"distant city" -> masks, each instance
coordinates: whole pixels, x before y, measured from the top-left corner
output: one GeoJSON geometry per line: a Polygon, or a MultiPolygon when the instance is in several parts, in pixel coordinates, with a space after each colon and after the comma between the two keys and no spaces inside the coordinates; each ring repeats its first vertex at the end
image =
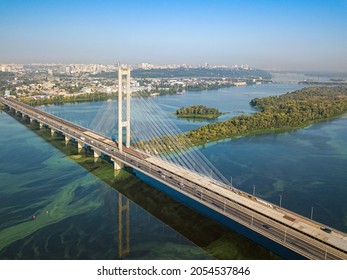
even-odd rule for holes
{"type": "MultiPolygon", "coordinates": [[[[119,63],[115,65],[93,64],[42,64],[34,63],[32,64],[0,64],[0,93],[16,98],[24,98],[29,97],[33,99],[49,98],[59,96],[69,97],[90,94],[94,96],[98,94],[110,95],[118,93],[118,86],[116,82],[119,63]]],[[[132,72],[131,84],[133,93],[139,93],[151,96],[170,94],[181,94],[188,90],[200,90],[234,86],[244,86],[254,84],[272,83],[271,76],[268,72],[250,67],[247,65],[236,65],[230,66],[220,65],[214,66],[207,63],[200,65],[194,66],[186,64],[179,65],[175,64],[159,65],[155,65],[150,63],[141,63],[134,65],[130,65],[132,72]]]]}
{"type": "MultiPolygon", "coordinates": [[[[59,63],[55,64],[34,63],[30,64],[0,64],[0,71],[4,72],[25,73],[35,71],[40,72],[45,71],[52,76],[53,73],[66,74],[70,75],[84,73],[91,73],[108,72],[117,70],[120,65],[120,63],[108,65],[106,64],[61,64],[59,63]]],[[[223,69],[244,69],[246,70],[253,69],[246,64],[229,66],[223,65],[211,65],[206,62],[195,66],[188,64],[171,64],[157,65],[145,62],[133,65],[127,65],[132,69],[164,69],[193,68],[223,69]]]]}
{"type": "MultiPolygon", "coordinates": [[[[211,65],[206,62],[195,66],[187,64],[173,64],[157,65],[144,62],[133,65],[127,65],[132,69],[131,80],[131,86],[133,95],[139,94],[147,96],[153,96],[173,94],[182,94],[187,90],[206,90],[226,87],[268,84],[273,82],[290,82],[308,85],[346,85],[346,75],[342,73],[281,72],[269,72],[251,67],[246,64],[229,66],[223,65],[211,65]]],[[[99,64],[44,64],[35,63],[31,64],[0,64],[0,94],[4,94],[13,98],[18,98],[22,101],[38,100],[46,100],[51,99],[51,103],[59,98],[72,99],[105,99],[118,93],[117,74],[120,63],[111,65],[99,64]]]]}

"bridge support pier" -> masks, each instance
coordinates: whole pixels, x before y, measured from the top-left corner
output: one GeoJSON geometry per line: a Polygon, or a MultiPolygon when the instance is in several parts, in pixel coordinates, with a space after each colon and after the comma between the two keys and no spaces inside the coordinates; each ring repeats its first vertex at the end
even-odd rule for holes
{"type": "Polygon", "coordinates": [[[65,144],[67,145],[71,139],[71,137],[65,135],[65,144]]]}
{"type": "Polygon", "coordinates": [[[78,154],[79,153],[80,153],[84,145],[84,143],[77,141],[78,154]]]}
{"type": "Polygon", "coordinates": [[[50,132],[51,130],[51,136],[55,135],[53,134],[56,133],[56,130],[55,130],[51,128],[50,132]]]}
{"type": "Polygon", "coordinates": [[[39,128],[42,129],[44,125],[42,124],[44,123],[39,122],[39,128]]]}
{"type": "Polygon", "coordinates": [[[100,151],[94,150],[94,158],[96,159],[100,157],[101,153],[100,151]]]}
{"type": "Polygon", "coordinates": [[[114,160],[112,160],[113,162],[114,170],[119,170],[123,169],[124,165],[122,162],[114,160]]]}
{"type": "Polygon", "coordinates": [[[30,118],[29,116],[29,120],[30,124],[33,124],[35,120],[34,118],[30,118]]]}

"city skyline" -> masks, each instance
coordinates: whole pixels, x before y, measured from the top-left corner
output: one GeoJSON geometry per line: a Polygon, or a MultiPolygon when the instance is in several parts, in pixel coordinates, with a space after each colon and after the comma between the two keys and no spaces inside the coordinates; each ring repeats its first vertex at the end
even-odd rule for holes
{"type": "Polygon", "coordinates": [[[128,64],[135,64],[142,61],[157,64],[190,64],[195,65],[207,62],[212,65],[236,65],[247,64],[257,68],[269,70],[343,71],[347,71],[347,38],[344,34],[347,24],[347,1],[264,1],[192,1],[188,3],[181,1],[129,1],[125,3],[114,3],[114,1],[62,1],[57,2],[41,1],[6,1],[0,1],[0,23],[3,27],[0,32],[2,40],[0,47],[0,63],[6,64],[11,63],[44,63],[87,64],[91,63],[114,64],[119,61],[128,64]]]}

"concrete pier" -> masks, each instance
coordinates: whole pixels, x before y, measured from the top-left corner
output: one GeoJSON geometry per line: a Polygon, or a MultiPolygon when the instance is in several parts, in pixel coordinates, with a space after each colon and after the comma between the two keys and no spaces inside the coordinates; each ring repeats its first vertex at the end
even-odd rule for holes
{"type": "Polygon", "coordinates": [[[100,151],[94,150],[94,158],[99,158],[101,154],[101,152],[100,151]]]}
{"type": "Polygon", "coordinates": [[[71,137],[65,135],[65,144],[67,145],[71,139],[71,137]]]}
{"type": "Polygon", "coordinates": [[[118,161],[112,160],[113,162],[114,170],[119,170],[123,169],[124,165],[122,162],[118,161]]]}
{"type": "Polygon", "coordinates": [[[80,152],[83,148],[84,147],[84,143],[77,141],[78,154],[79,152],[80,154],[80,152]]]}

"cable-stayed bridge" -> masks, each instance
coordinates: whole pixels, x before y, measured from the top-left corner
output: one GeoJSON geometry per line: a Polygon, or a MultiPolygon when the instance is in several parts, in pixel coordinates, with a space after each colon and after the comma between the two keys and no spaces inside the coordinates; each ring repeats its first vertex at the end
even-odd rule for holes
{"type": "Polygon", "coordinates": [[[155,106],[148,97],[138,96],[132,100],[132,113],[137,117],[130,119],[130,71],[120,69],[119,76],[119,82],[118,109],[113,102],[107,102],[96,116],[91,125],[93,129],[88,129],[38,109],[9,98],[0,97],[0,102],[6,105],[8,109],[44,127],[50,128],[52,134],[58,132],[64,135],[66,143],[73,139],[77,144],[79,149],[88,146],[93,150],[95,159],[105,154],[113,161],[115,169],[121,169],[125,165],[131,167],[140,178],[149,178],[180,196],[184,202],[190,205],[226,224],[236,223],[257,240],[263,240],[271,246],[275,244],[309,259],[347,259],[347,235],[343,233],[263,200],[234,188],[214,166],[196,149],[192,148],[190,144],[175,136],[180,132],[175,125],[160,115],[160,109],[155,106]],[[99,132],[111,127],[118,123],[118,137],[116,141],[99,132]],[[123,99],[122,88],[126,88],[126,95],[123,99]],[[122,82],[122,76],[126,76],[126,86],[122,82]],[[122,140],[125,127],[125,144],[122,140]],[[118,116],[115,122],[114,116],[118,116]]]}

